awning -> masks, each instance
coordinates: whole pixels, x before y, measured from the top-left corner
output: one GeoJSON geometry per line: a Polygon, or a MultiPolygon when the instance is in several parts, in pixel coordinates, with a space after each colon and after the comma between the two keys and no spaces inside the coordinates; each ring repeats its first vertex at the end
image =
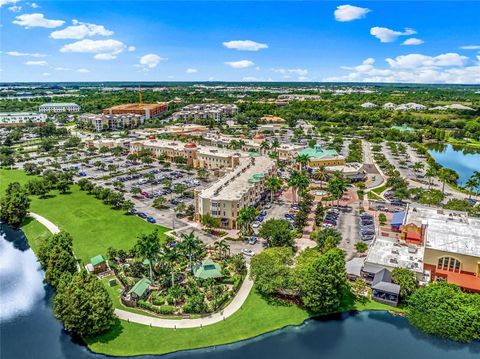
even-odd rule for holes
{"type": "Polygon", "coordinates": [[[440,269],[436,269],[434,274],[446,277],[447,282],[455,284],[467,290],[480,293],[480,278],[474,275],[470,274],[460,273],[456,272],[452,272],[445,270],[440,269]]]}
{"type": "Polygon", "coordinates": [[[396,212],[394,213],[391,221],[391,225],[394,226],[398,226],[402,225],[404,220],[405,214],[405,212],[403,211],[399,212],[396,212]]]}

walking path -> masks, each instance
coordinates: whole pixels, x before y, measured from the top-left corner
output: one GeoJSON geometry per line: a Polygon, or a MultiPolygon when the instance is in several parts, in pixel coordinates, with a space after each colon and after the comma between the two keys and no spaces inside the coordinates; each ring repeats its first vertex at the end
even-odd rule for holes
{"type": "MultiPolygon", "coordinates": [[[[61,231],[59,227],[44,217],[38,214],[31,212],[30,211],[29,216],[33,218],[39,222],[47,228],[52,234],[56,234],[60,232],[61,231]]],[[[78,272],[82,271],[78,261],[78,260],[72,250],[72,252],[74,257],[76,261],[76,264],[78,272]]]]}
{"type": "Polygon", "coordinates": [[[210,315],[211,316],[194,319],[182,319],[178,320],[157,318],[143,315],[130,312],[119,309],[115,309],[114,313],[119,318],[123,320],[140,324],[147,325],[154,327],[170,328],[174,329],[189,328],[194,328],[201,327],[217,323],[222,321],[229,317],[242,308],[243,304],[247,298],[253,286],[253,281],[247,275],[235,297],[233,299],[231,303],[221,311],[210,315]]]}
{"type": "Polygon", "coordinates": [[[56,225],[44,217],[38,214],[31,212],[30,211],[29,216],[33,218],[39,222],[47,228],[52,234],[56,234],[60,232],[60,228],[56,225]]]}

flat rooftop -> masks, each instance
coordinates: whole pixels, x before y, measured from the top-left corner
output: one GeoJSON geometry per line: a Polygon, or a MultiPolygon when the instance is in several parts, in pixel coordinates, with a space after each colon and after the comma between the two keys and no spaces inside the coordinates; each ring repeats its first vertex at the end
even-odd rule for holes
{"type": "Polygon", "coordinates": [[[43,104],[39,107],[50,107],[65,106],[69,106],[67,107],[74,106],[79,106],[78,104],[74,103],[46,103],[44,104],[43,104]]]}
{"type": "Polygon", "coordinates": [[[426,248],[452,253],[456,253],[471,256],[480,257],[480,219],[469,217],[467,212],[453,211],[437,208],[414,205],[409,207],[405,221],[405,223],[414,223],[418,225],[426,224],[425,243],[426,248]]]}
{"type": "Polygon", "coordinates": [[[265,174],[269,172],[275,165],[274,161],[267,157],[260,156],[253,158],[242,158],[239,165],[234,169],[226,174],[213,184],[200,192],[199,196],[203,198],[208,198],[212,200],[238,200],[251,188],[256,186],[257,181],[248,181],[254,179],[254,175],[265,174]]]}
{"type": "Polygon", "coordinates": [[[393,268],[397,267],[406,268],[416,272],[423,273],[423,267],[424,247],[420,247],[413,245],[407,245],[403,244],[397,239],[382,237],[377,237],[371,246],[366,257],[365,263],[375,264],[380,266],[393,268]]]}
{"type": "Polygon", "coordinates": [[[140,103],[136,103],[132,104],[122,104],[111,107],[107,109],[114,110],[139,110],[154,109],[158,107],[162,107],[167,105],[167,103],[159,103],[149,104],[145,103],[139,104],[140,103]]]}

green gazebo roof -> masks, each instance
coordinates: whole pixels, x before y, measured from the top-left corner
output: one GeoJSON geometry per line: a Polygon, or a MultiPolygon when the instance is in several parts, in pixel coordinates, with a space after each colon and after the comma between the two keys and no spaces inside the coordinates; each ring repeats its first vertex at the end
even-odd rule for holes
{"type": "Polygon", "coordinates": [[[257,173],[252,176],[255,178],[256,178],[260,179],[265,177],[265,174],[263,173],[257,173]]]}
{"type": "Polygon", "coordinates": [[[150,280],[146,278],[142,278],[141,280],[137,282],[129,292],[129,294],[135,293],[138,297],[142,297],[150,286],[151,282],[150,280]]]}
{"type": "Polygon", "coordinates": [[[90,261],[90,262],[94,267],[106,261],[102,255],[98,255],[96,256],[91,258],[90,261]]]}
{"type": "Polygon", "coordinates": [[[261,155],[257,152],[250,152],[248,153],[249,157],[258,157],[261,155]]]}
{"type": "Polygon", "coordinates": [[[248,182],[251,183],[257,183],[261,181],[259,178],[253,177],[249,179],[248,182]]]}
{"type": "Polygon", "coordinates": [[[203,260],[201,264],[199,265],[194,266],[193,271],[194,276],[197,278],[203,279],[214,278],[218,278],[222,277],[221,270],[221,266],[217,263],[215,263],[212,259],[208,258],[204,260],[203,260]]]}

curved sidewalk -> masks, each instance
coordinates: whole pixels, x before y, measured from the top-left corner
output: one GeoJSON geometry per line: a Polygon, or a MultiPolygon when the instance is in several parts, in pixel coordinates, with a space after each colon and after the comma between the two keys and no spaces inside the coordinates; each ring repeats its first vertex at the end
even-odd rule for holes
{"type": "Polygon", "coordinates": [[[33,218],[39,222],[47,228],[52,234],[56,234],[60,232],[60,228],[56,225],[44,217],[38,214],[31,212],[30,211],[29,216],[33,218]]]}
{"type": "Polygon", "coordinates": [[[238,292],[230,304],[221,311],[213,314],[209,316],[195,319],[181,319],[177,320],[173,319],[165,319],[147,316],[126,311],[119,309],[115,309],[114,314],[120,319],[139,324],[148,325],[154,327],[170,328],[174,329],[189,328],[196,328],[217,323],[229,317],[241,308],[248,296],[253,286],[253,281],[247,275],[238,292]]]}

